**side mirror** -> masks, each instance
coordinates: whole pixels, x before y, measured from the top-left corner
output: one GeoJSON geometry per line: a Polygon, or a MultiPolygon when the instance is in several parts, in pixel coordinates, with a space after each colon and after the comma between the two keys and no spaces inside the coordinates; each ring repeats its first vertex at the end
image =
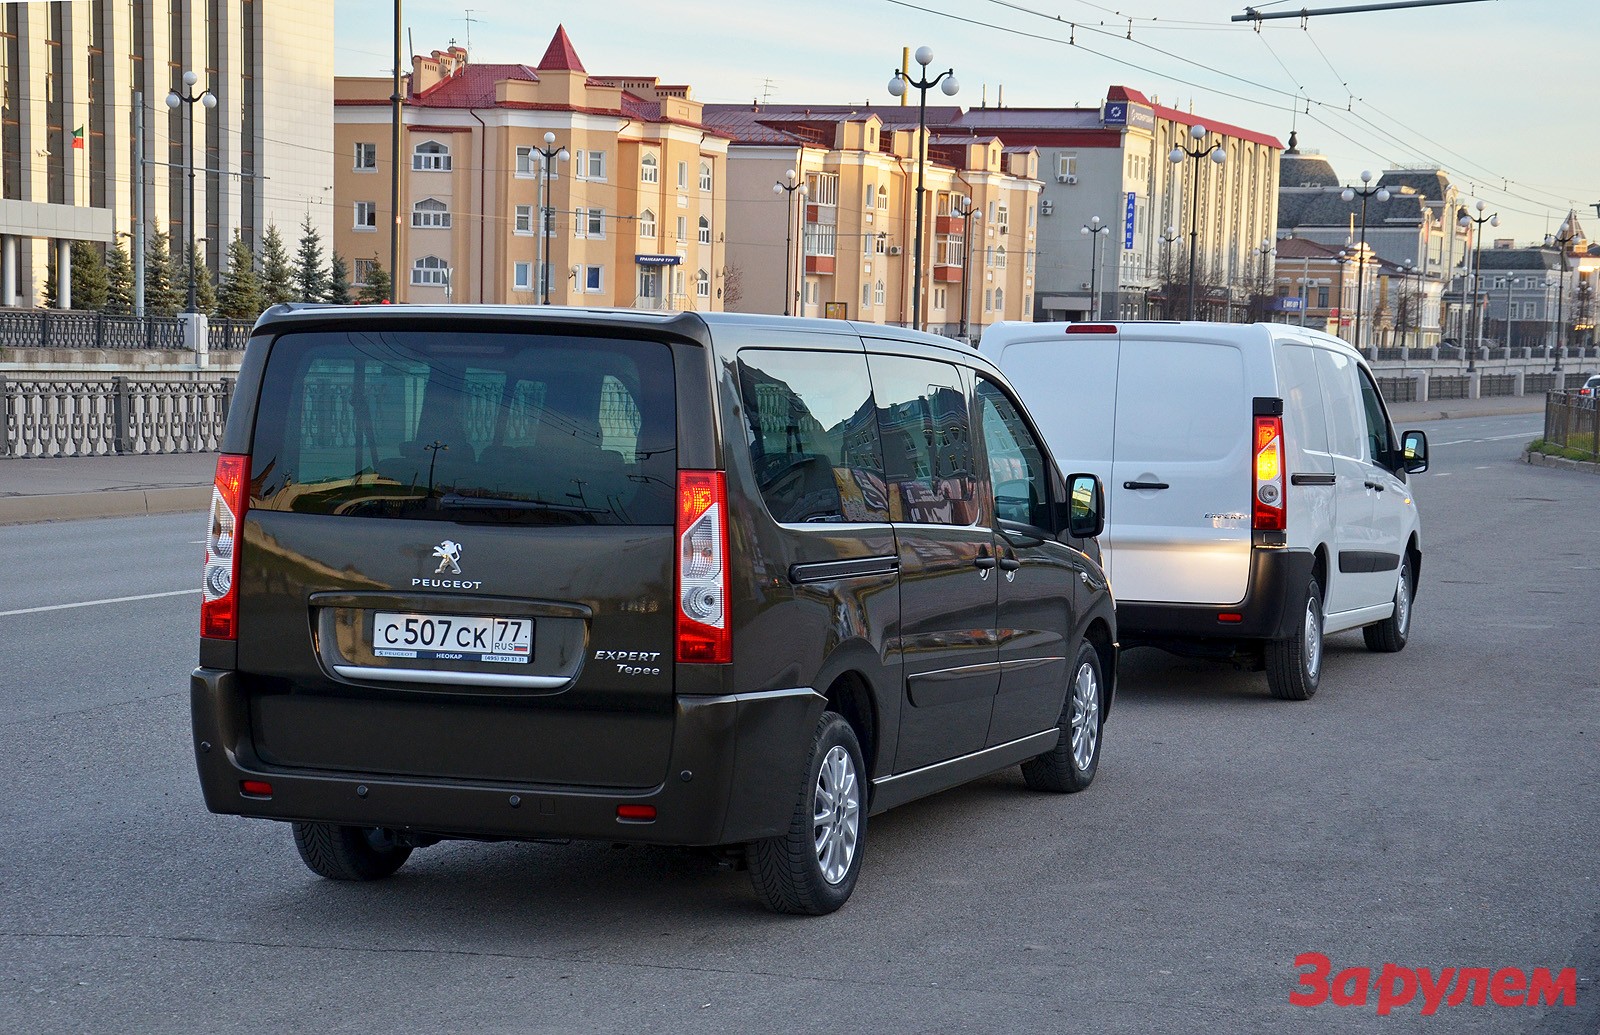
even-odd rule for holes
{"type": "Polygon", "coordinates": [[[1103,532],[1105,521],[1104,490],[1100,479],[1093,474],[1079,473],[1068,477],[1067,517],[1065,530],[1072,538],[1091,539],[1103,532]]]}
{"type": "Polygon", "coordinates": [[[1428,469],[1428,448],[1426,433],[1418,430],[1407,430],[1402,437],[1402,461],[1405,471],[1412,474],[1423,473],[1428,469]]]}

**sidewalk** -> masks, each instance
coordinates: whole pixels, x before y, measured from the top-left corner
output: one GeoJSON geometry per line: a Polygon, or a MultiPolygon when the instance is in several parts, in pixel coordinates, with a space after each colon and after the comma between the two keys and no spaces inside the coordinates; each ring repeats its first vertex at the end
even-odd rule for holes
{"type": "Polygon", "coordinates": [[[205,510],[209,503],[216,462],[216,453],[87,457],[52,459],[0,459],[0,525],[28,522],[154,514],[205,510]]]}
{"type": "MultiPolygon", "coordinates": [[[[153,514],[203,510],[209,505],[216,453],[149,456],[121,456],[53,459],[0,459],[0,524],[153,514]]],[[[1398,403],[1389,407],[1396,426],[1445,419],[1543,413],[1544,396],[1532,396],[1398,403]]]]}

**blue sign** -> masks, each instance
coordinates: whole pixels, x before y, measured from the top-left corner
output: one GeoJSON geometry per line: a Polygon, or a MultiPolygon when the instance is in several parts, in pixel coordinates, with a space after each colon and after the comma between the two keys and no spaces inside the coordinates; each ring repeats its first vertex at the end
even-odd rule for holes
{"type": "Polygon", "coordinates": [[[1119,102],[1113,101],[1106,104],[1104,112],[1103,123],[1108,126],[1126,126],[1128,121],[1128,106],[1126,102],[1119,102]]]}
{"type": "Polygon", "coordinates": [[[682,261],[682,257],[675,255],[663,255],[635,254],[636,265],[645,266],[668,266],[679,265],[682,261]]]}
{"type": "Polygon", "coordinates": [[[1304,308],[1304,299],[1294,296],[1285,296],[1273,299],[1272,310],[1282,312],[1301,312],[1304,308]]]}
{"type": "Polygon", "coordinates": [[[1134,246],[1135,217],[1136,211],[1136,194],[1128,191],[1126,198],[1124,232],[1124,244],[1125,250],[1132,250],[1134,246]]]}

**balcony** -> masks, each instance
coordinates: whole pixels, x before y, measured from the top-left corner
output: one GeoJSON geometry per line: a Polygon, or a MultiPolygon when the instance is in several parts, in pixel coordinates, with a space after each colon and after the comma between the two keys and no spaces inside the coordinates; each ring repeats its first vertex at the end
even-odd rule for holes
{"type": "Polygon", "coordinates": [[[934,265],[933,270],[933,281],[945,283],[962,282],[963,278],[963,271],[961,265],[934,265]]]}
{"type": "Polygon", "coordinates": [[[805,260],[805,270],[806,274],[831,275],[835,272],[836,257],[831,255],[806,255],[805,260]]]}
{"type": "Polygon", "coordinates": [[[963,234],[965,221],[962,217],[948,215],[938,215],[935,220],[934,232],[938,234],[963,234]]]}

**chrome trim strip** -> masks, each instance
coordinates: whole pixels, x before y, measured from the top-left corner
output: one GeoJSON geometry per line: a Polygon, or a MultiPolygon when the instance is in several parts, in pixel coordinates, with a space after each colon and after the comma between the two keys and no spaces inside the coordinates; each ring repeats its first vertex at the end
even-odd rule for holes
{"type": "Polygon", "coordinates": [[[378,681],[439,684],[454,686],[490,686],[526,689],[557,689],[569,685],[574,678],[570,676],[530,676],[495,673],[483,673],[345,665],[333,665],[333,672],[344,678],[359,681],[378,681]]]}
{"type": "Polygon", "coordinates": [[[908,781],[936,770],[961,764],[981,762],[987,756],[1003,756],[1024,745],[1028,745],[1030,751],[1035,754],[1050,750],[1059,739],[1060,729],[1051,729],[965,755],[935,763],[916,769],[873,780],[874,788],[889,788],[902,781],[908,781]]]}

